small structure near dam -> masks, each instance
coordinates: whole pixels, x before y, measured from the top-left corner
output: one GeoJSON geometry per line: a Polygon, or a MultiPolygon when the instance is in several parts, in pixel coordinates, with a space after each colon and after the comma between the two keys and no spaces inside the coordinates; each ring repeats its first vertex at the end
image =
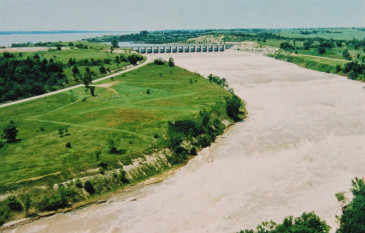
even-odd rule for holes
{"type": "Polygon", "coordinates": [[[143,45],[139,46],[127,46],[122,48],[124,48],[131,49],[139,53],[143,54],[148,53],[146,54],[157,53],[183,53],[204,52],[222,52],[226,50],[224,49],[228,49],[234,45],[225,45],[221,44],[223,45],[153,45],[147,46],[143,45]]]}

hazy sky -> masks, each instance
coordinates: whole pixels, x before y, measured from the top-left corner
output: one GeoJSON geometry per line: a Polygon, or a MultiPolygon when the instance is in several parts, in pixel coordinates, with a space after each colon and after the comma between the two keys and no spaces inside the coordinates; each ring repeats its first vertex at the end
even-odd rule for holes
{"type": "Polygon", "coordinates": [[[365,0],[224,0],[110,0],[0,0],[0,31],[29,30],[137,30],[182,29],[225,28],[269,28],[314,27],[340,27],[365,26],[365,0]]]}

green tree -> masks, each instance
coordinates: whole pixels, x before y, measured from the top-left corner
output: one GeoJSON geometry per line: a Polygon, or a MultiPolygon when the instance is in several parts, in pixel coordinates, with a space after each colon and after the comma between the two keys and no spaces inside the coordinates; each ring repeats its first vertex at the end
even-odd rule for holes
{"type": "Polygon", "coordinates": [[[10,209],[16,211],[20,211],[24,208],[23,207],[21,203],[17,197],[13,195],[9,196],[8,196],[6,200],[6,203],[9,208],[10,209]]]}
{"type": "Polygon", "coordinates": [[[118,41],[115,39],[111,41],[111,44],[113,48],[119,48],[118,41]]]}
{"type": "Polygon", "coordinates": [[[99,162],[100,157],[101,153],[101,150],[97,150],[94,152],[96,157],[96,161],[99,162]]]}
{"type": "Polygon", "coordinates": [[[326,222],[321,220],[313,211],[309,213],[303,213],[300,217],[294,218],[291,216],[285,218],[282,223],[278,224],[272,221],[268,222],[264,222],[256,227],[256,230],[250,229],[240,231],[240,233],[328,233],[330,229],[326,222]]]}
{"type": "Polygon", "coordinates": [[[80,72],[77,66],[75,65],[72,70],[72,72],[74,76],[80,73],[80,72]]]}
{"type": "Polygon", "coordinates": [[[91,194],[94,194],[95,193],[95,189],[91,181],[90,182],[89,180],[85,182],[84,187],[87,192],[91,194]]]}
{"type": "Polygon", "coordinates": [[[318,50],[319,55],[320,54],[324,54],[326,51],[324,47],[319,47],[318,50]]]}
{"type": "Polygon", "coordinates": [[[83,83],[86,87],[90,87],[89,86],[92,82],[92,80],[91,75],[86,74],[82,79],[83,83]]]}
{"type": "Polygon", "coordinates": [[[168,65],[171,67],[175,66],[174,59],[170,57],[168,61],[168,65]]]}
{"type": "Polygon", "coordinates": [[[26,194],[24,198],[24,201],[23,202],[26,216],[28,216],[29,211],[31,204],[32,200],[31,202],[31,196],[30,194],[26,194]]]}
{"type": "Polygon", "coordinates": [[[95,96],[95,86],[90,86],[90,92],[91,96],[95,96]]]}
{"type": "MultiPolygon", "coordinates": [[[[343,213],[340,219],[340,227],[337,231],[337,233],[361,233],[365,232],[365,183],[364,179],[354,178],[352,181],[352,186],[351,191],[353,195],[353,199],[347,206],[343,207],[343,213]]],[[[341,198],[343,197],[338,198],[338,194],[337,197],[342,204],[341,198]]]]}
{"type": "Polygon", "coordinates": [[[99,68],[99,72],[103,74],[107,73],[106,72],[106,70],[104,66],[102,66],[99,68]]]}
{"type": "Polygon", "coordinates": [[[350,60],[352,59],[350,54],[348,50],[349,49],[345,49],[342,53],[342,55],[345,59],[350,60]]]}
{"type": "Polygon", "coordinates": [[[240,99],[237,95],[234,94],[229,97],[227,97],[225,98],[226,104],[226,111],[228,116],[235,121],[241,120],[240,119],[239,114],[241,113],[240,110],[242,103],[240,99]]]}
{"type": "Polygon", "coordinates": [[[13,120],[10,120],[9,124],[3,129],[3,134],[4,132],[3,139],[4,139],[9,143],[11,143],[17,141],[17,137],[18,131],[17,127],[13,120]]]}

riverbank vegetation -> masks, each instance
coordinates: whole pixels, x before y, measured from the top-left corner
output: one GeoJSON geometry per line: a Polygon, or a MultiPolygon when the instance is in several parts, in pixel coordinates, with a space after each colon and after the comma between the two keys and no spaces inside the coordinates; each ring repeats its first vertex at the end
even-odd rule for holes
{"type": "Polygon", "coordinates": [[[83,48],[78,48],[76,43],[71,45],[75,46],[64,50],[56,50],[32,52],[24,52],[12,53],[6,52],[0,53],[0,102],[10,101],[29,97],[42,94],[78,84],[83,83],[85,79],[92,80],[120,70],[130,64],[135,64],[139,61],[143,60],[142,56],[134,54],[111,53],[108,51],[93,48],[90,44],[84,43],[80,43],[83,48]]]}
{"type": "MultiPolygon", "coordinates": [[[[339,223],[339,227],[336,231],[336,233],[344,233],[365,232],[365,179],[355,178],[352,181],[352,187],[350,190],[353,196],[351,201],[347,198],[344,192],[335,194],[335,195],[342,207],[342,216],[335,216],[339,223]]],[[[284,232],[301,233],[327,233],[330,231],[330,227],[313,212],[308,213],[303,213],[300,217],[294,218],[291,216],[285,218],[282,223],[276,223],[272,221],[267,221],[260,224],[254,229],[248,229],[240,231],[240,233],[280,233],[284,232]]]]}
{"type": "Polygon", "coordinates": [[[11,129],[16,131],[15,140],[1,140],[0,193],[2,197],[0,203],[0,212],[3,223],[26,216],[35,216],[45,211],[54,211],[61,208],[70,208],[78,203],[93,199],[117,189],[131,185],[180,164],[184,164],[192,156],[196,155],[199,150],[213,142],[216,136],[222,134],[227,126],[245,117],[246,111],[243,102],[225,85],[220,85],[222,79],[214,75],[216,82],[212,82],[196,73],[192,73],[174,65],[172,59],[169,64],[166,60],[161,64],[150,63],[145,66],[114,78],[90,85],[94,90],[94,96],[83,87],[46,97],[6,107],[0,109],[0,130],[11,129]],[[9,206],[8,202],[15,203],[15,208],[9,206]]]}

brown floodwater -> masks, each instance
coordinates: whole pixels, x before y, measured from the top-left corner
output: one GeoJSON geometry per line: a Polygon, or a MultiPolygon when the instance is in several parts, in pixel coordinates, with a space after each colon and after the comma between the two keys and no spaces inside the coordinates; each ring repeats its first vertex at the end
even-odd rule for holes
{"type": "Polygon", "coordinates": [[[222,53],[173,54],[176,65],[206,75],[212,73],[226,78],[236,93],[247,102],[248,118],[232,127],[210,147],[203,150],[185,166],[163,182],[114,196],[106,203],[92,206],[64,214],[58,214],[11,230],[11,232],[146,232],[150,233],[175,232],[235,232],[245,228],[254,227],[260,222],[271,219],[277,221],[288,215],[298,216],[305,211],[314,211],[332,227],[332,232],[336,229],[335,214],[341,214],[341,207],[335,197],[335,193],[349,190],[352,178],[365,176],[365,84],[334,75],[304,69],[292,64],[255,54],[236,51],[227,51],[222,53]]]}

